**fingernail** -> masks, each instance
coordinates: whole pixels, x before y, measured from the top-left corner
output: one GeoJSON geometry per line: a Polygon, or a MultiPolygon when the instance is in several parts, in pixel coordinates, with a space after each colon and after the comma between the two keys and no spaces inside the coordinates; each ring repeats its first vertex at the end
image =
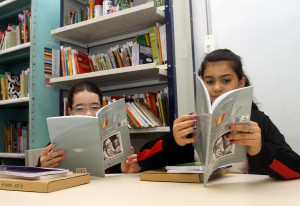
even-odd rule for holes
{"type": "Polygon", "coordinates": [[[231,126],[227,126],[226,129],[229,129],[227,130],[231,129],[231,126]]]}
{"type": "Polygon", "coordinates": [[[196,120],[193,121],[195,125],[197,122],[197,120],[196,120]]]}
{"type": "Polygon", "coordinates": [[[197,126],[193,126],[193,130],[197,130],[197,126]]]}
{"type": "Polygon", "coordinates": [[[198,118],[198,115],[196,114],[193,116],[196,118],[198,118]]]}
{"type": "Polygon", "coordinates": [[[225,135],[225,138],[229,138],[229,135],[225,135]]]}
{"type": "Polygon", "coordinates": [[[193,140],[196,141],[198,140],[198,137],[194,137],[193,140]]]}

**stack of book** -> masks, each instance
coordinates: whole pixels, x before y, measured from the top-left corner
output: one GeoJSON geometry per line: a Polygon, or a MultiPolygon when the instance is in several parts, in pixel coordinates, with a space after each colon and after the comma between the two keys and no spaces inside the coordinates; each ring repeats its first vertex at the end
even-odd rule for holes
{"type": "Polygon", "coordinates": [[[0,189],[3,190],[29,191],[34,192],[51,192],[79,185],[85,184],[90,182],[90,174],[86,173],[73,173],[68,170],[69,169],[49,168],[30,167],[20,166],[4,166],[0,165],[0,189]]]}
{"type": "MultiPolygon", "coordinates": [[[[164,168],[142,172],[140,176],[140,180],[145,181],[155,181],[176,182],[182,182],[199,183],[203,183],[204,181],[205,168],[205,164],[198,162],[190,162],[192,163],[187,163],[176,165],[171,166],[167,166],[164,168]]],[[[231,165],[226,165],[228,166],[221,167],[214,171],[212,175],[211,175],[209,179],[213,179],[221,176],[226,174],[227,172],[227,168],[231,167],[231,165]]]]}

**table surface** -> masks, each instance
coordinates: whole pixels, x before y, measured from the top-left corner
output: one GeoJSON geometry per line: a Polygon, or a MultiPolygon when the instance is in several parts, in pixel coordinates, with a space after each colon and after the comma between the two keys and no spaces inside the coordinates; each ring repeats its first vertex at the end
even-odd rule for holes
{"type": "Polygon", "coordinates": [[[141,206],[148,205],[170,205],[174,206],[178,205],[182,206],[189,205],[202,205],[206,206],[215,205],[231,205],[229,206],[239,205],[248,206],[269,205],[300,206],[300,179],[284,181],[276,180],[264,175],[234,174],[227,174],[214,180],[209,181],[205,189],[202,183],[151,182],[139,180],[139,174],[111,174],[103,178],[91,177],[91,183],[75,187],[49,193],[42,193],[15,191],[0,190],[0,199],[1,205],[18,205],[27,206],[44,205],[42,206],[55,205],[78,205],[82,206],[91,205],[128,205],[133,206],[137,205],[141,206]]]}

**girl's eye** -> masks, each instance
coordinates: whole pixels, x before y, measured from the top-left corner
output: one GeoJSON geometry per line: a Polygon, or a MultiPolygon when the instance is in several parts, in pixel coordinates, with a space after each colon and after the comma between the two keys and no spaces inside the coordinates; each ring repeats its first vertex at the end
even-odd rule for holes
{"type": "Polygon", "coordinates": [[[208,80],[210,81],[206,81],[206,84],[213,84],[213,80],[208,80]]]}
{"type": "Polygon", "coordinates": [[[224,83],[228,83],[231,82],[231,79],[224,79],[224,83]]]}

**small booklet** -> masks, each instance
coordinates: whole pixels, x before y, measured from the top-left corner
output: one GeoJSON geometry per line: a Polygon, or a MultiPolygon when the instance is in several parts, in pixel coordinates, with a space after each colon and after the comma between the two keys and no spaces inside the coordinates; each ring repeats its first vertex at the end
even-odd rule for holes
{"type": "Polygon", "coordinates": [[[124,99],[120,99],[102,108],[97,112],[96,117],[79,115],[56,117],[47,118],[48,129],[51,142],[56,144],[54,151],[64,149],[66,158],[60,163],[58,167],[68,169],[74,172],[89,173],[93,176],[105,177],[105,169],[122,162],[125,161],[127,156],[131,155],[131,145],[128,126],[124,99]]]}
{"type": "MultiPolygon", "coordinates": [[[[188,163],[179,164],[171,166],[166,166],[166,169],[168,173],[193,173],[198,174],[196,173],[202,174],[200,173],[205,173],[205,166],[203,163],[199,162],[192,162],[188,163]]],[[[223,165],[225,166],[217,167],[215,171],[226,169],[232,167],[232,165],[223,165]]]]}
{"type": "Polygon", "coordinates": [[[186,163],[169,166],[166,166],[166,169],[167,171],[172,170],[178,170],[182,171],[189,170],[195,170],[204,171],[205,169],[205,165],[203,163],[199,162],[189,162],[191,163],[186,163]]]}
{"type": "Polygon", "coordinates": [[[0,168],[0,177],[11,178],[21,179],[30,180],[35,180],[48,179],[52,178],[65,176],[70,175],[72,175],[72,171],[71,173],[68,169],[50,168],[33,167],[21,166],[11,166],[1,165],[0,168]]]}
{"type": "Polygon", "coordinates": [[[239,162],[246,162],[246,146],[231,144],[230,141],[224,138],[224,134],[228,133],[225,126],[232,124],[249,124],[250,120],[253,94],[253,88],[252,86],[236,89],[223,94],[215,100],[212,104],[207,90],[201,78],[197,77],[196,84],[196,112],[199,116],[198,121],[198,130],[192,135],[199,137],[199,140],[192,144],[193,145],[199,156],[201,162],[203,162],[205,166],[204,181],[204,186],[205,186],[211,174],[219,167],[239,162]]]}

